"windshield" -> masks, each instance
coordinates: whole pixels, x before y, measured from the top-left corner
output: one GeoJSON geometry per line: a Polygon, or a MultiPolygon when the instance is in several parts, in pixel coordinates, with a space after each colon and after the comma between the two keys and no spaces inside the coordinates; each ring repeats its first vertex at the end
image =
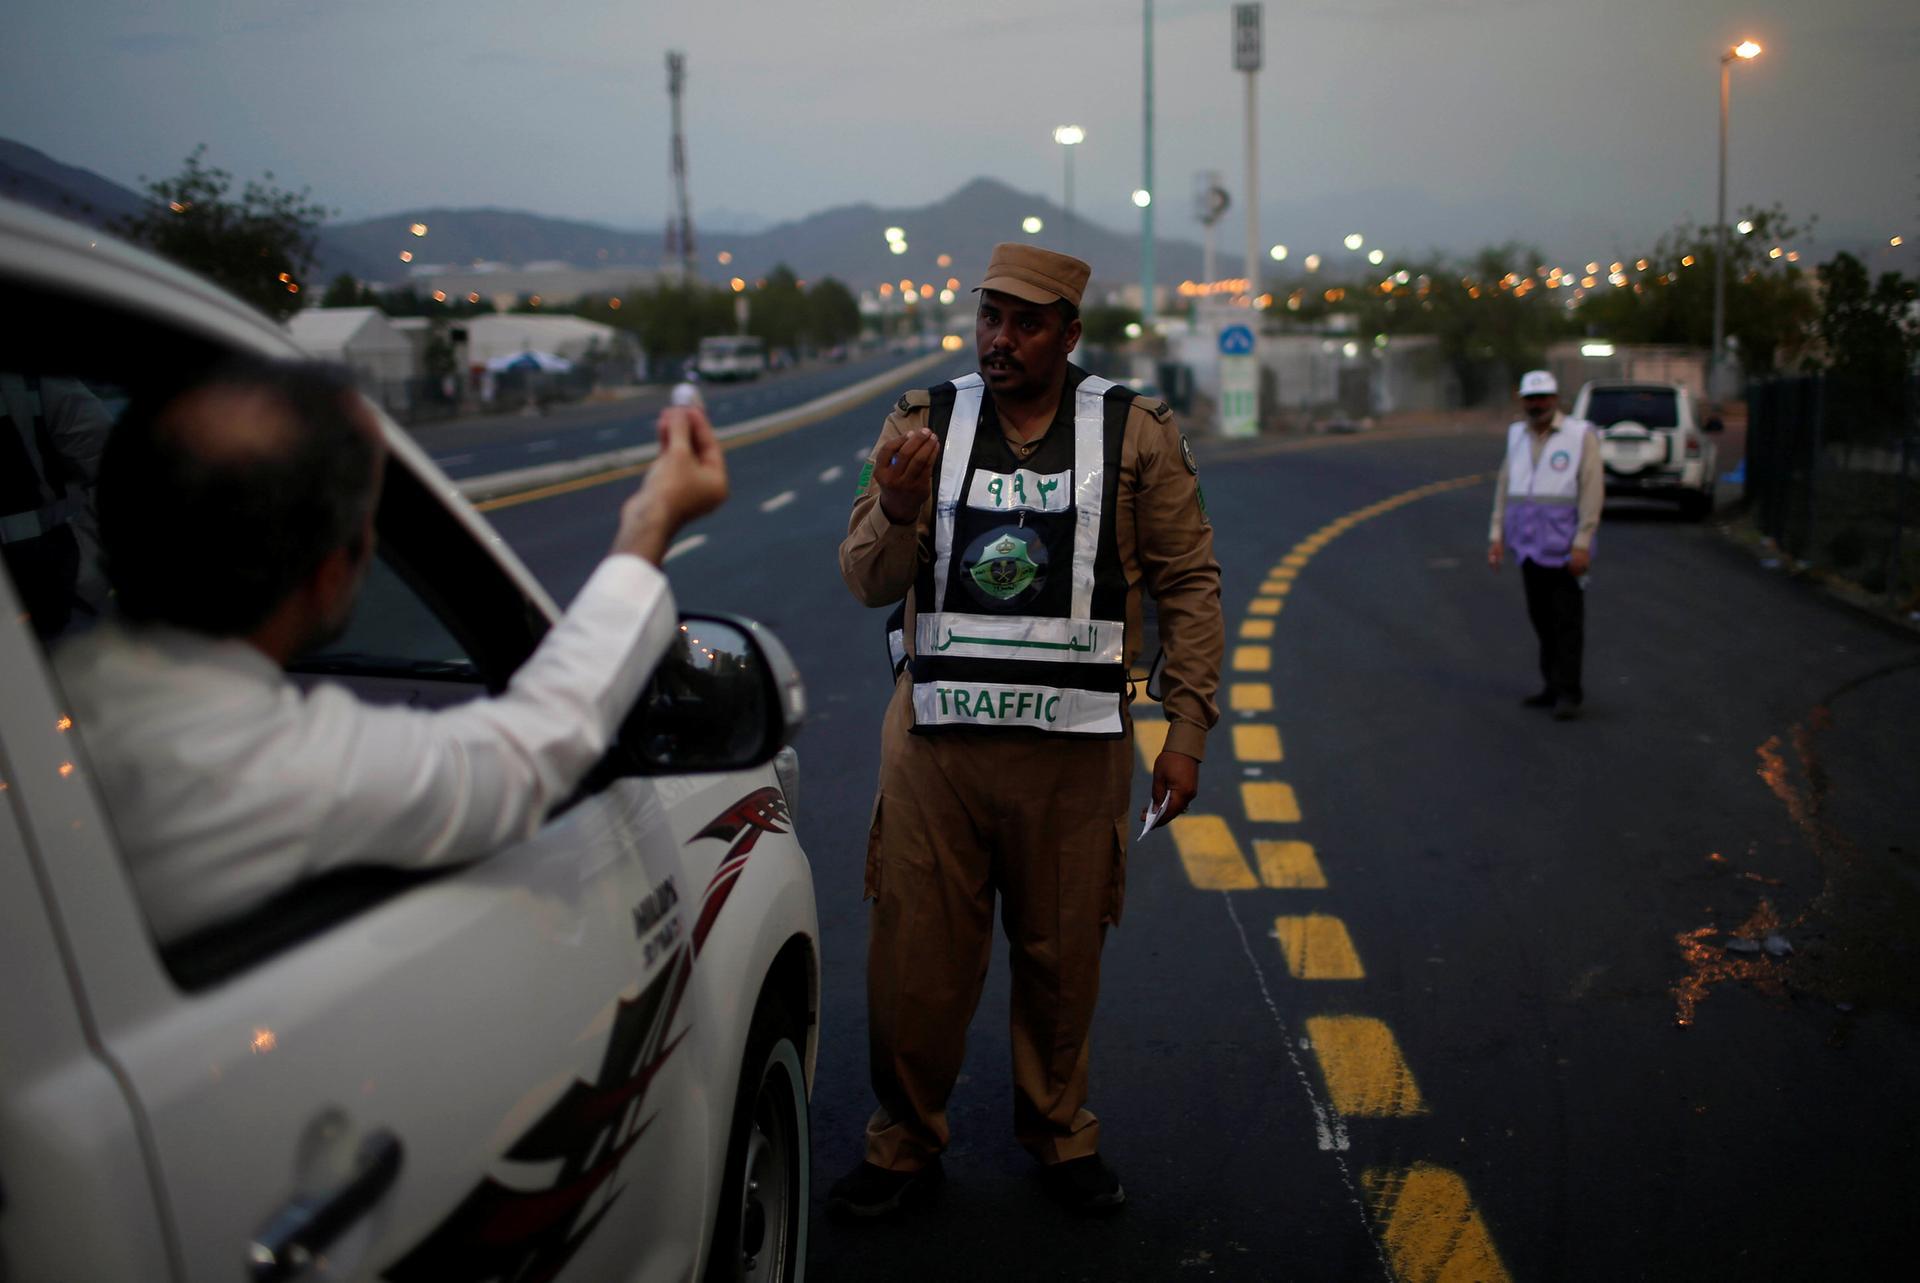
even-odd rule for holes
{"type": "Polygon", "coordinates": [[[1678,426],[1677,395],[1673,389],[1657,387],[1609,387],[1593,389],[1590,393],[1585,417],[1598,428],[1606,428],[1622,422],[1634,422],[1649,428],[1669,428],[1678,426]]]}

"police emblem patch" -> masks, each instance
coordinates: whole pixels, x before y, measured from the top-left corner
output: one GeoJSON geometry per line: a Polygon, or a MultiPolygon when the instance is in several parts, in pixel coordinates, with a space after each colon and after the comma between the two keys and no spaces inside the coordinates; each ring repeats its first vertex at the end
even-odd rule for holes
{"type": "Polygon", "coordinates": [[[975,597],[990,606],[1003,606],[1017,598],[1034,593],[1045,583],[1047,556],[1045,545],[1028,529],[1009,526],[992,531],[975,541],[965,555],[964,582],[975,597]]]}
{"type": "Polygon", "coordinates": [[[1189,473],[1197,476],[1197,464],[1189,442],[1185,435],[1181,433],[1180,446],[1182,460],[1189,473]]]}
{"type": "Polygon", "coordinates": [[[1554,452],[1549,461],[1550,467],[1557,472],[1563,472],[1570,466],[1571,460],[1570,456],[1565,450],[1559,450],[1554,452]]]}

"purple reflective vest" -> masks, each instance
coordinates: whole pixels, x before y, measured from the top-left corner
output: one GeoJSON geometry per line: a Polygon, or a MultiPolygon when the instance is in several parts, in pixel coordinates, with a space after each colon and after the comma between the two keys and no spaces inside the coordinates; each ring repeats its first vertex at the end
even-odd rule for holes
{"type": "Polygon", "coordinates": [[[1532,560],[1538,565],[1555,567],[1567,565],[1578,526],[1578,477],[1589,426],[1584,420],[1564,417],[1540,449],[1538,464],[1534,462],[1528,439],[1530,429],[1524,419],[1510,425],[1503,483],[1506,487],[1502,540],[1516,561],[1532,560]]]}

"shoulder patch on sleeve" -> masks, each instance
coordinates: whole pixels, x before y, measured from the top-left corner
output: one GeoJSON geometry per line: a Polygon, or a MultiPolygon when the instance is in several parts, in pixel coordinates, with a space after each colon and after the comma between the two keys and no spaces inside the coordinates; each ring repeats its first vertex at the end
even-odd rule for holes
{"type": "Polygon", "coordinates": [[[903,394],[897,403],[897,412],[908,413],[916,409],[924,408],[930,405],[930,395],[927,389],[912,389],[903,394]]]}
{"type": "Polygon", "coordinates": [[[1136,407],[1145,411],[1161,423],[1171,422],[1173,415],[1171,409],[1164,400],[1136,394],[1134,401],[1136,407]]]}

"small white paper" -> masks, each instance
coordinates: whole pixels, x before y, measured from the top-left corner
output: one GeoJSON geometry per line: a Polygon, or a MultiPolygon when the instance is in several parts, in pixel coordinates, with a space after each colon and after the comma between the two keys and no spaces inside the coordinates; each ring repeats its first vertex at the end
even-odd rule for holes
{"type": "Polygon", "coordinates": [[[1143,826],[1136,841],[1144,839],[1159,823],[1166,808],[1167,801],[1171,796],[1170,790],[1164,799],[1157,805],[1150,802],[1145,815],[1143,826]]]}

